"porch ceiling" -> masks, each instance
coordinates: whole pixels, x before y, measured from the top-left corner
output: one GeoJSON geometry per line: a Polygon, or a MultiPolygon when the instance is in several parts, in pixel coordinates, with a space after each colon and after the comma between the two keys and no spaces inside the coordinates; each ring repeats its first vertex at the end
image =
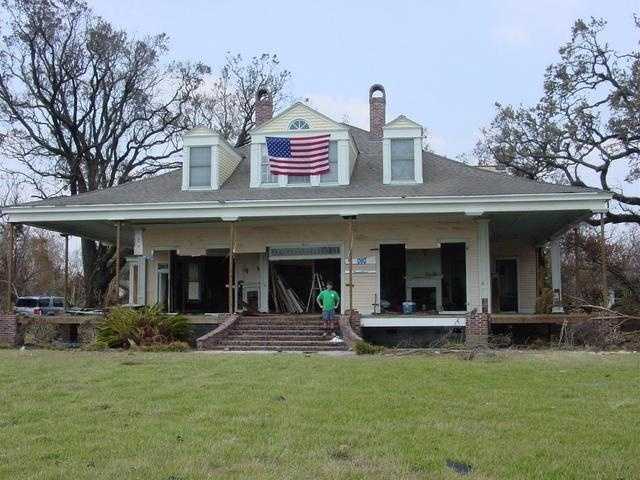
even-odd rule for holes
{"type": "Polygon", "coordinates": [[[491,240],[524,240],[538,244],[548,241],[551,237],[568,229],[576,222],[587,219],[593,213],[589,211],[556,211],[554,212],[528,212],[492,214],[487,217],[491,219],[491,240]]]}
{"type": "MultiPolygon", "coordinates": [[[[593,213],[583,210],[568,211],[496,213],[482,216],[490,219],[491,240],[523,240],[531,243],[540,244],[546,242],[553,236],[570,227],[578,221],[587,219],[593,213]]],[[[84,220],[80,221],[25,222],[25,224],[65,234],[111,243],[115,243],[116,230],[114,221],[100,220],[84,220]]],[[[223,223],[220,219],[208,218],[199,220],[189,219],[176,219],[168,221],[153,221],[123,222],[121,229],[121,242],[124,247],[132,247],[134,242],[134,227],[152,224],[172,224],[217,223],[223,223]]],[[[306,223],[310,220],[305,217],[274,217],[269,219],[241,219],[239,223],[248,222],[252,224],[281,223],[306,223]]],[[[393,215],[394,219],[417,219],[424,216],[440,219],[458,219],[465,218],[471,221],[477,217],[461,215],[427,214],[425,215],[393,215]]],[[[338,215],[314,217],[314,222],[323,223],[332,223],[342,219],[338,215]]],[[[359,219],[372,221],[388,219],[389,215],[360,215],[359,219]]]]}
{"type": "MultiPolygon", "coordinates": [[[[116,240],[116,230],[115,223],[110,221],[77,221],[63,222],[59,221],[57,222],[28,222],[23,224],[65,234],[90,239],[107,243],[115,244],[116,240]]],[[[132,248],[134,243],[134,235],[132,226],[123,223],[121,226],[121,245],[126,248],[132,248]]]]}

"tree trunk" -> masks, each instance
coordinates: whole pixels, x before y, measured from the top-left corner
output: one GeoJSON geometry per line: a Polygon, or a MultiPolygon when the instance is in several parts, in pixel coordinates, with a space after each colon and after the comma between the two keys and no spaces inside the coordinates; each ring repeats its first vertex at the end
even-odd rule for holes
{"type": "Polygon", "coordinates": [[[113,255],[113,249],[89,239],[82,239],[81,243],[82,247],[82,259],[85,278],[84,289],[85,307],[97,307],[101,306],[111,280],[114,274],[114,265],[112,261],[113,255]]]}

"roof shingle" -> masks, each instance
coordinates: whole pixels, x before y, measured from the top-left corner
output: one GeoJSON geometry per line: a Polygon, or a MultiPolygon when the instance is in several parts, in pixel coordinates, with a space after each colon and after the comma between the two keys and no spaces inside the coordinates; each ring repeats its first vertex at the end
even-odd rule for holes
{"type": "Polygon", "coordinates": [[[36,206],[123,204],[210,201],[312,199],[380,197],[463,196],[562,193],[576,193],[596,190],[584,188],[544,183],[484,170],[429,152],[423,152],[424,183],[413,185],[383,185],[382,180],[382,141],[369,138],[369,132],[350,126],[350,131],[359,151],[350,185],[344,186],[250,188],[250,166],[248,145],[237,150],[244,158],[224,185],[218,190],[204,191],[182,191],[181,169],[156,176],[103,190],[72,196],[56,197],[27,204],[36,206]]]}

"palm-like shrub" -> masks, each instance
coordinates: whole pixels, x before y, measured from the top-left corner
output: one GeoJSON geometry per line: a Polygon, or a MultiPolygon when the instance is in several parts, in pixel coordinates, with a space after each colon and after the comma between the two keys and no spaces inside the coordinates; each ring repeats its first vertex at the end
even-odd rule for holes
{"type": "Polygon", "coordinates": [[[140,309],[134,309],[123,307],[119,307],[112,310],[98,327],[97,343],[113,348],[127,348],[133,344],[138,345],[168,344],[173,342],[187,340],[189,329],[189,322],[184,316],[164,314],[158,306],[148,306],[140,309]]]}

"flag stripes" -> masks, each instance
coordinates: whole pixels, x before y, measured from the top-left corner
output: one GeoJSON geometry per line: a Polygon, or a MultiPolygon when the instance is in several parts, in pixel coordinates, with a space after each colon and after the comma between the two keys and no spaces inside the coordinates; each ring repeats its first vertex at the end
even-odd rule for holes
{"type": "Polygon", "coordinates": [[[330,134],[324,135],[286,138],[276,137],[266,137],[270,171],[276,175],[316,175],[329,172],[329,148],[330,134]]]}

